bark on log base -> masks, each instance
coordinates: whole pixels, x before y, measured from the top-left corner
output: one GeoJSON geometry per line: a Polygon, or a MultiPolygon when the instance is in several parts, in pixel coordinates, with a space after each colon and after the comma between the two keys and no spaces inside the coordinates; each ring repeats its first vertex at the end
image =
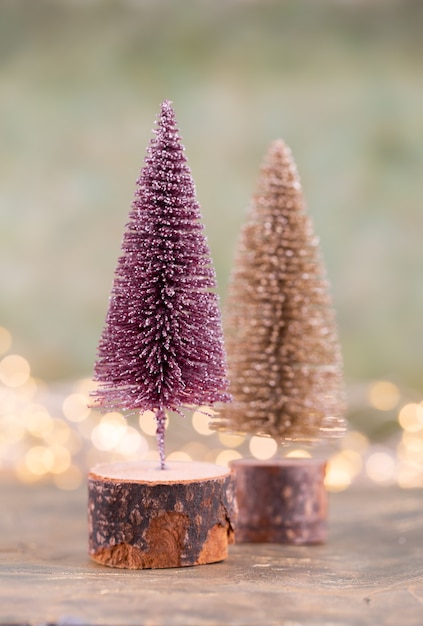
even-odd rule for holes
{"type": "Polygon", "coordinates": [[[231,466],[235,473],[236,481],[236,498],[238,509],[238,515],[235,536],[236,543],[278,543],[305,544],[324,543],[327,537],[327,494],[324,484],[326,461],[307,458],[286,459],[263,461],[252,459],[242,459],[231,462],[231,466]]]}
{"type": "Polygon", "coordinates": [[[233,522],[235,514],[234,476],[228,468],[206,463],[186,462],[168,462],[165,470],[161,470],[155,461],[138,462],[119,462],[99,465],[93,468],[88,477],[89,554],[98,563],[112,567],[132,569],[163,568],[198,565],[224,560],[228,553],[228,544],[233,543],[233,522]]]}

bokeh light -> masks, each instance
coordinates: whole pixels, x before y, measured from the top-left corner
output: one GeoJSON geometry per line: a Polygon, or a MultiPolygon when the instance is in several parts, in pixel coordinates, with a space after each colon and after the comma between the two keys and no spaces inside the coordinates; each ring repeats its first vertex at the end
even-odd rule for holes
{"type": "Polygon", "coordinates": [[[210,407],[201,407],[193,413],[192,418],[192,424],[195,431],[201,435],[205,436],[212,435],[214,431],[210,429],[209,425],[210,421],[210,416],[214,413],[210,407]]]}
{"type": "Polygon", "coordinates": [[[368,475],[371,480],[377,483],[384,484],[384,483],[389,484],[394,481],[395,471],[395,461],[392,454],[388,452],[381,452],[373,452],[368,458],[366,462],[366,470],[368,475]]]}
{"type": "MultiPolygon", "coordinates": [[[[152,411],[126,416],[117,411],[100,414],[89,408],[91,392],[96,384],[88,379],[82,379],[56,388],[30,376],[30,363],[23,355],[5,355],[0,362],[0,480],[13,476],[15,480],[27,484],[51,482],[59,489],[72,490],[82,486],[90,467],[109,460],[127,460],[146,459],[158,462],[155,415],[152,411]]],[[[325,482],[328,491],[342,491],[361,481],[381,486],[395,484],[404,489],[423,487],[423,402],[415,393],[404,390],[386,379],[365,385],[363,393],[353,393],[350,402],[350,414],[365,415],[367,420],[377,413],[376,425],[389,424],[390,434],[383,445],[356,426],[348,431],[327,454],[327,470],[325,482]]],[[[294,444],[279,449],[275,439],[211,430],[209,424],[214,410],[206,405],[193,410],[190,420],[171,414],[166,424],[167,430],[166,445],[169,450],[167,460],[212,462],[226,467],[234,460],[250,456],[263,461],[278,456],[292,458],[311,458],[321,450],[294,444]]],[[[0,339],[4,348],[11,348],[10,333],[0,327],[0,339]]]]}
{"type": "Polygon", "coordinates": [[[90,412],[88,405],[89,398],[85,394],[81,393],[72,393],[64,399],[63,404],[63,412],[66,417],[69,421],[76,422],[80,422],[85,420],[89,416],[90,412]]]}
{"type": "Polygon", "coordinates": [[[25,464],[29,472],[40,476],[49,472],[53,468],[54,462],[54,455],[52,450],[49,447],[37,445],[39,446],[34,446],[27,451],[25,455],[25,464]]]}
{"type": "Polygon", "coordinates": [[[336,455],[329,460],[325,477],[325,486],[328,491],[341,491],[351,486],[352,478],[349,465],[340,455],[336,455]]]}
{"type": "Polygon", "coordinates": [[[236,450],[232,449],[221,450],[215,460],[216,465],[228,466],[232,460],[233,461],[242,458],[241,453],[236,450]]]}
{"type": "Polygon", "coordinates": [[[353,430],[349,430],[345,435],[340,442],[341,449],[350,449],[354,450],[361,455],[365,453],[368,448],[370,444],[368,437],[364,433],[357,431],[353,430]]]}
{"type": "Polygon", "coordinates": [[[130,458],[137,456],[137,458],[141,458],[147,453],[149,448],[146,440],[136,429],[131,426],[127,425],[123,433],[119,437],[119,441],[115,447],[115,451],[124,457],[130,458]]]}
{"type": "Polygon", "coordinates": [[[53,428],[53,420],[47,408],[40,404],[29,404],[22,412],[27,431],[35,437],[46,438],[53,428]]]}
{"type": "Polygon", "coordinates": [[[61,445],[65,445],[69,440],[71,436],[71,431],[67,423],[63,419],[57,418],[52,418],[50,423],[50,427],[48,432],[43,436],[44,441],[49,444],[52,445],[56,444],[61,445]]]}
{"type": "Polygon", "coordinates": [[[93,444],[98,450],[105,451],[110,451],[118,447],[127,431],[127,424],[125,418],[120,413],[114,412],[110,412],[103,416],[100,421],[93,429],[91,435],[91,440],[93,444]]]}
{"type": "Polygon", "coordinates": [[[28,380],[30,376],[30,367],[28,362],[23,356],[13,354],[5,357],[0,362],[0,379],[3,384],[9,387],[19,387],[25,384],[28,380]]]}
{"type": "Polygon", "coordinates": [[[245,436],[239,435],[229,434],[231,433],[218,432],[218,439],[222,446],[229,448],[236,448],[242,445],[245,440],[245,436]]]}
{"type": "Polygon", "coordinates": [[[310,452],[306,450],[299,448],[295,448],[286,453],[286,458],[311,458],[312,456],[310,452]]]}
{"type": "MultiPolygon", "coordinates": [[[[146,411],[141,413],[139,417],[139,423],[140,427],[145,434],[152,436],[156,435],[157,424],[154,411],[146,411]]],[[[166,430],[169,426],[169,422],[167,419],[165,426],[166,430]]]]}
{"type": "Polygon", "coordinates": [[[166,456],[168,461],[188,462],[193,460],[190,455],[186,452],[179,450],[180,451],[175,451],[166,456]]]}
{"type": "Polygon", "coordinates": [[[363,463],[360,453],[352,449],[344,449],[330,458],[328,464],[327,472],[325,480],[325,484],[328,490],[335,491],[343,490],[352,484],[353,480],[361,471],[363,463]]]}
{"type": "Polygon", "coordinates": [[[368,395],[371,406],[382,411],[387,411],[393,409],[398,405],[400,398],[400,390],[393,382],[383,380],[385,381],[376,381],[369,386],[368,395]]]}
{"type": "Polygon", "coordinates": [[[272,438],[253,436],[250,441],[249,446],[250,451],[253,456],[254,457],[261,460],[266,460],[272,458],[276,453],[278,447],[276,441],[272,438]]]}
{"type": "Polygon", "coordinates": [[[408,432],[417,432],[423,429],[423,405],[415,403],[408,403],[402,407],[398,415],[398,419],[399,423],[404,430],[408,432]]]}

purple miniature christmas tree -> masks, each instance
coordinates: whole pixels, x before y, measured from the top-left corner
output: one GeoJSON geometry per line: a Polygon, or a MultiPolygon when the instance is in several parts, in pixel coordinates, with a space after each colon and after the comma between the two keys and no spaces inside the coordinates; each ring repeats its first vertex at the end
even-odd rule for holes
{"type": "Polygon", "coordinates": [[[155,411],[161,468],[165,467],[164,436],[167,410],[180,412],[182,406],[205,405],[229,401],[220,313],[217,300],[215,275],[201,220],[200,208],[195,196],[195,188],[185,156],[171,103],[165,100],[162,105],[154,136],[148,149],[144,167],[137,182],[137,189],[122,244],[122,254],[118,261],[104,329],[99,344],[94,378],[100,383],[94,395],[98,407],[103,410],[155,411]]]}

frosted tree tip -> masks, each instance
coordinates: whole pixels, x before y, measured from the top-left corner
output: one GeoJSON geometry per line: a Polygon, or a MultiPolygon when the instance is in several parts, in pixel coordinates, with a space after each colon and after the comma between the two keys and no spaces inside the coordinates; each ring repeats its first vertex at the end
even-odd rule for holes
{"type": "Polygon", "coordinates": [[[163,112],[166,111],[171,110],[173,109],[172,105],[172,101],[165,99],[162,103],[161,108],[163,112]]]}
{"type": "Polygon", "coordinates": [[[275,140],[271,143],[269,147],[268,154],[276,156],[277,155],[286,159],[293,160],[292,150],[286,143],[283,139],[280,138],[275,140]]]}

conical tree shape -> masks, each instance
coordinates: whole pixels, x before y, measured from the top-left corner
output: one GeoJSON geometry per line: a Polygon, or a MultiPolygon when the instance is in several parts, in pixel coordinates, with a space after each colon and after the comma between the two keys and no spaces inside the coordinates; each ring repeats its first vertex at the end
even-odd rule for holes
{"type": "Polygon", "coordinates": [[[100,339],[94,377],[100,384],[95,394],[97,405],[103,410],[155,411],[158,424],[159,449],[163,460],[165,409],[179,411],[183,405],[213,405],[216,401],[228,401],[221,320],[215,288],[215,274],[203,229],[199,205],[195,197],[195,188],[185,156],[171,103],[166,100],[162,105],[156,129],[145,159],[122,244],[122,254],[118,262],[104,330],[100,339]]]}
{"type": "Polygon", "coordinates": [[[310,219],[306,213],[298,174],[291,152],[282,140],[272,143],[262,165],[255,195],[240,237],[225,308],[225,333],[230,389],[235,402],[225,407],[213,423],[213,427],[273,437],[280,442],[296,440],[314,440],[322,437],[339,436],[344,430],[344,397],[341,354],[338,341],[336,324],[318,244],[310,219]]]}

